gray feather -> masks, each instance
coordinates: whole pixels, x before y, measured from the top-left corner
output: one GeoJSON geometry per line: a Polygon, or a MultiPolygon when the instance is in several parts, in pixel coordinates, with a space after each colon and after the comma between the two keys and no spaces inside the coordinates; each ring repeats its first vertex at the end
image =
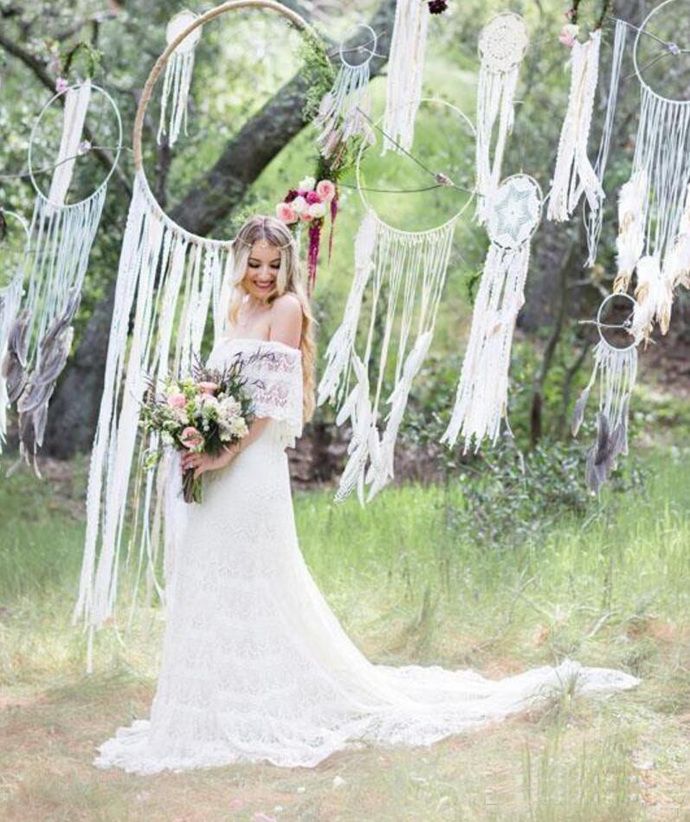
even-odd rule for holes
{"type": "Polygon", "coordinates": [[[582,392],[575,405],[573,415],[571,427],[572,435],[576,436],[583,422],[585,409],[590,395],[590,388],[588,385],[582,392]]]}

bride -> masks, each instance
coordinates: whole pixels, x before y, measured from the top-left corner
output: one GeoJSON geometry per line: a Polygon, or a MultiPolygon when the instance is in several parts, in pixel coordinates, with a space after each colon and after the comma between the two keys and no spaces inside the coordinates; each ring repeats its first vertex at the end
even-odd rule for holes
{"type": "Polygon", "coordinates": [[[207,365],[219,368],[239,354],[245,363],[256,416],[245,439],[218,459],[188,452],[175,468],[169,488],[177,490],[167,506],[166,583],[166,624],[160,673],[148,720],[139,719],[99,746],[94,764],[142,774],[265,760],[279,766],[314,766],[337,750],[366,745],[427,745],[455,733],[475,729],[523,709],[574,678],[581,692],[610,691],[636,686],[637,678],[616,670],[583,667],[568,658],[557,667],[541,667],[497,681],[473,671],[406,665],[398,667],[371,663],[350,640],[317,587],[300,552],[293,513],[286,446],[293,445],[314,408],[314,350],[311,312],[298,267],[298,253],[291,233],[284,223],[269,217],[255,217],[244,223],[235,240],[235,265],[226,335],[216,340],[207,365]],[[181,472],[190,467],[204,480],[202,504],[183,504],[179,495],[181,472]]]}

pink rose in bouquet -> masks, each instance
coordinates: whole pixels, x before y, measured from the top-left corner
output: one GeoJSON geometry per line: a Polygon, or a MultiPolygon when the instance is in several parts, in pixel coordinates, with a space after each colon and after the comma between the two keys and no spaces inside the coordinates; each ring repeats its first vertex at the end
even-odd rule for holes
{"type": "MultiPolygon", "coordinates": [[[[179,451],[190,451],[216,456],[247,435],[253,414],[251,399],[245,388],[245,380],[242,375],[242,361],[239,357],[225,371],[209,370],[196,366],[191,377],[179,380],[167,379],[164,394],[157,394],[152,379],[145,394],[140,425],[146,432],[156,435],[145,461],[146,467],[152,468],[157,462],[164,447],[172,447],[179,451]]],[[[202,497],[201,477],[195,477],[193,468],[183,473],[183,493],[186,502],[200,502],[202,497]]]]}

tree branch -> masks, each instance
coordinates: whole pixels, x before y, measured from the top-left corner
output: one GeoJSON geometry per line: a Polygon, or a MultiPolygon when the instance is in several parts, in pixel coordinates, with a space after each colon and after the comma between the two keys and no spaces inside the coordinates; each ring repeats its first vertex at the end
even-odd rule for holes
{"type": "MultiPolygon", "coordinates": [[[[0,47],[25,64],[34,74],[43,85],[53,93],[55,92],[55,83],[42,61],[0,32],[0,47]]],[[[108,172],[113,165],[114,159],[110,152],[101,148],[94,148],[93,153],[108,172]]],[[[114,170],[114,175],[123,187],[129,198],[131,195],[131,189],[128,179],[120,167],[116,166],[114,170]]],[[[84,136],[93,144],[97,143],[89,129],[85,125],[84,136]]]]}

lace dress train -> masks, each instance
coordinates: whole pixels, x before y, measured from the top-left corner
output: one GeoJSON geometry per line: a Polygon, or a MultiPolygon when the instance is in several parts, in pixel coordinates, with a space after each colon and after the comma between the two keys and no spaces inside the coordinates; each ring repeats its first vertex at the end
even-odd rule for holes
{"type": "Polygon", "coordinates": [[[301,432],[301,352],[279,343],[236,339],[217,342],[208,364],[217,367],[239,352],[246,359],[257,415],[271,418],[263,434],[224,470],[205,475],[204,499],[200,505],[186,505],[178,498],[172,499],[166,516],[178,529],[166,546],[166,624],[160,672],[149,718],[137,720],[100,745],[94,764],[142,774],[222,765],[237,762],[270,762],[279,766],[314,766],[337,750],[365,745],[428,745],[446,736],[482,726],[532,705],[569,677],[576,676],[581,692],[611,691],[633,687],[640,681],[624,672],[603,668],[586,668],[569,659],[557,667],[545,666],[499,680],[490,680],[471,670],[450,670],[437,666],[372,664],[349,638],[316,585],[300,552],[293,512],[286,448],[301,432]]]}

